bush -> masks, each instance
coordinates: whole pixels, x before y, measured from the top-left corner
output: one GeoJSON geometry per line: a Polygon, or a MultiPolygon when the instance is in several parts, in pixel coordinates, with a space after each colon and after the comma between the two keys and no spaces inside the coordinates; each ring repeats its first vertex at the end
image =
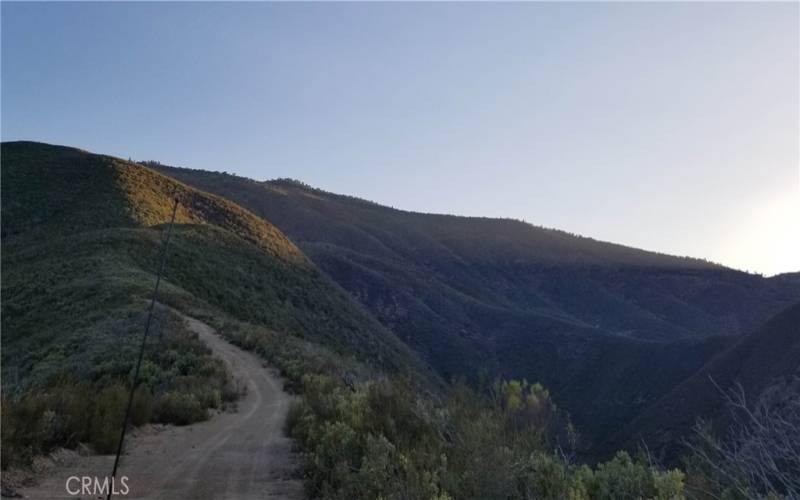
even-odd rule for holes
{"type": "MultiPolygon", "coordinates": [[[[90,444],[100,453],[109,453],[116,450],[129,395],[128,388],[133,372],[132,358],[120,355],[95,366],[90,381],[84,376],[55,376],[12,396],[4,392],[2,398],[2,465],[28,465],[34,456],[48,452],[57,447],[73,447],[82,442],[90,444]]],[[[136,427],[152,421],[184,425],[207,419],[207,408],[219,409],[238,398],[242,391],[230,375],[222,361],[211,357],[209,349],[192,333],[186,329],[182,319],[173,315],[166,316],[168,334],[159,345],[152,343],[141,366],[139,382],[131,406],[130,423],[136,427]]]]}
{"type": "Polygon", "coordinates": [[[39,393],[25,399],[4,397],[2,399],[2,461],[4,468],[9,464],[26,463],[31,460],[33,456],[43,451],[43,444],[48,441],[52,433],[54,416],[52,412],[47,410],[46,401],[39,393]]]}
{"type": "Polygon", "coordinates": [[[324,498],[390,498],[573,499],[647,499],[670,500],[683,497],[683,474],[678,471],[662,472],[623,453],[594,469],[574,466],[552,451],[550,436],[564,421],[543,386],[515,381],[497,383],[491,398],[483,397],[466,386],[457,384],[444,406],[432,407],[403,380],[374,380],[351,387],[332,377],[319,375],[305,375],[301,388],[304,397],[290,408],[288,428],[306,452],[306,480],[309,496],[324,498]]]}
{"type": "Polygon", "coordinates": [[[96,399],[91,417],[91,428],[90,441],[96,451],[102,454],[112,453],[116,451],[118,444],[128,399],[128,391],[120,384],[115,384],[102,389],[96,399]]]}
{"type": "Polygon", "coordinates": [[[607,462],[599,464],[596,470],[592,471],[587,467],[582,467],[578,475],[578,480],[588,494],[590,499],[605,500],[613,500],[623,498],[642,498],[662,500],[671,500],[683,498],[683,484],[684,474],[676,470],[663,472],[655,470],[642,462],[634,462],[626,452],[621,451],[617,453],[613,459],[607,462]]]}
{"type": "Polygon", "coordinates": [[[171,423],[177,425],[186,425],[200,421],[205,420],[207,416],[206,412],[198,400],[194,395],[175,392],[168,392],[157,399],[154,409],[154,421],[162,423],[171,423]]]}
{"type": "Polygon", "coordinates": [[[154,407],[153,397],[149,389],[141,386],[136,389],[132,403],[130,419],[131,424],[135,426],[139,426],[143,425],[151,420],[153,413],[153,405],[154,407]]]}
{"type": "MultiPolygon", "coordinates": [[[[12,397],[3,396],[2,417],[3,466],[28,464],[34,456],[45,453],[58,446],[72,447],[81,442],[90,443],[98,453],[110,453],[116,451],[129,392],[122,383],[116,383],[101,388],[88,383],[61,380],[50,388],[30,392],[12,397]]],[[[148,393],[137,391],[132,409],[132,421],[146,421],[148,417],[148,393]]]]}

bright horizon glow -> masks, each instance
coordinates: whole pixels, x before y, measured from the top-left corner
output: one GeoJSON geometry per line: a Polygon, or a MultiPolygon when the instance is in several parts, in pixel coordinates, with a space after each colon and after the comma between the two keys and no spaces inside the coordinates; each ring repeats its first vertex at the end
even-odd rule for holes
{"type": "Polygon", "coordinates": [[[732,267],[753,272],[763,272],[768,275],[774,275],[786,270],[797,269],[798,257],[800,253],[800,189],[789,185],[785,190],[777,192],[753,205],[750,214],[742,221],[740,230],[735,229],[726,235],[717,253],[724,256],[724,263],[732,267]],[[751,268],[753,262],[769,262],[769,266],[763,271],[751,268]]]}
{"type": "Polygon", "coordinates": [[[515,218],[599,239],[660,252],[697,257],[765,275],[800,270],[800,7],[797,3],[529,3],[525,4],[123,3],[2,3],[2,139],[40,141],[179,166],[232,172],[255,179],[294,177],[316,187],[412,211],[515,218]]]}

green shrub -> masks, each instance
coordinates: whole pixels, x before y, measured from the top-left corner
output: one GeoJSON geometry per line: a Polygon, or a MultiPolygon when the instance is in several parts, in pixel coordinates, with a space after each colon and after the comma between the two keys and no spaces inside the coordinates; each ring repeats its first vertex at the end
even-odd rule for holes
{"type": "Polygon", "coordinates": [[[578,474],[578,480],[585,489],[591,499],[604,500],[613,500],[622,498],[639,499],[675,500],[683,497],[683,484],[684,474],[676,470],[662,472],[654,469],[642,462],[635,462],[625,451],[619,451],[614,458],[597,466],[596,470],[592,471],[587,467],[582,467],[578,474]]]}
{"type": "Polygon", "coordinates": [[[544,500],[558,500],[566,498],[581,498],[576,493],[570,474],[569,466],[562,460],[553,455],[538,451],[531,455],[519,472],[517,483],[518,494],[522,498],[534,498],[544,500]]]}
{"type": "Polygon", "coordinates": [[[43,445],[51,435],[53,424],[53,413],[47,409],[46,400],[39,393],[27,398],[18,398],[2,397],[2,460],[4,468],[9,464],[25,463],[30,460],[34,455],[42,452],[43,445]]]}
{"type": "Polygon", "coordinates": [[[543,386],[515,381],[497,383],[491,397],[485,397],[458,383],[443,406],[434,407],[402,380],[374,380],[351,386],[334,377],[308,374],[302,377],[302,399],[292,405],[287,423],[290,432],[306,451],[306,484],[310,496],[324,498],[444,498],[588,500],[593,499],[638,499],[671,500],[683,498],[683,474],[678,471],[661,472],[623,452],[594,469],[571,465],[552,451],[549,434],[565,423],[543,386]]]}
{"type": "Polygon", "coordinates": [[[90,442],[98,453],[106,454],[116,451],[120,435],[128,398],[128,391],[120,384],[114,384],[101,390],[96,398],[91,418],[91,427],[90,442]]]}
{"type": "MultiPolygon", "coordinates": [[[[35,455],[46,453],[57,447],[73,447],[82,442],[90,444],[100,453],[115,452],[129,395],[128,388],[134,371],[133,358],[123,352],[106,359],[91,370],[70,372],[70,376],[62,376],[60,371],[19,390],[12,398],[3,391],[2,438],[3,465],[27,465],[35,455]]],[[[242,392],[221,360],[212,357],[209,349],[196,335],[188,331],[182,319],[171,313],[158,312],[156,317],[164,332],[161,338],[153,337],[141,366],[139,381],[131,406],[130,423],[136,427],[152,421],[184,425],[207,418],[206,408],[222,409],[223,404],[236,400],[242,392]]]]}
{"type": "Polygon", "coordinates": [[[154,421],[162,423],[169,423],[177,425],[186,425],[207,419],[207,415],[205,410],[194,395],[175,392],[168,392],[157,399],[154,409],[154,421]]]}
{"type": "Polygon", "coordinates": [[[247,386],[230,377],[227,377],[221,388],[221,398],[224,403],[229,403],[235,401],[240,397],[245,395],[246,393],[247,386]]]}
{"type": "Polygon", "coordinates": [[[303,401],[299,399],[296,399],[291,401],[287,414],[284,431],[288,434],[292,433],[292,429],[299,429],[299,423],[304,414],[305,409],[303,401]]]}
{"type": "Polygon", "coordinates": [[[684,483],[685,475],[681,470],[674,469],[662,472],[654,471],[654,481],[656,492],[656,498],[660,500],[672,500],[684,498],[684,483]]]}
{"type": "Polygon", "coordinates": [[[154,407],[153,397],[150,391],[147,387],[141,386],[135,390],[131,408],[130,421],[132,425],[137,426],[143,425],[151,420],[153,413],[153,405],[154,407]]]}

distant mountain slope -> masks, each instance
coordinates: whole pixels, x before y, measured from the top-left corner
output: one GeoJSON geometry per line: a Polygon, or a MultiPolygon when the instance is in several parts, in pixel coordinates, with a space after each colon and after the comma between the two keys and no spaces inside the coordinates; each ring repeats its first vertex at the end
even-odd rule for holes
{"type": "MultiPolygon", "coordinates": [[[[344,272],[403,279],[403,289],[440,288],[439,300],[448,302],[447,314],[472,301],[517,312],[540,314],[627,336],[659,340],[746,332],[787,304],[800,288],[797,284],[782,284],[703,261],[654,253],[589,239],[508,219],[473,218],[406,212],[349,197],[331,194],[291,181],[260,182],[219,173],[162,167],[162,172],[235,201],[273,222],[351,292],[368,291],[368,283],[345,283],[344,272]]],[[[404,308],[388,300],[386,315],[402,316],[404,308]]],[[[469,334],[469,320],[463,325],[469,334]]]]}
{"type": "Polygon", "coordinates": [[[768,390],[781,391],[791,386],[800,391],[800,301],[769,320],[758,330],[741,338],[733,345],[716,356],[693,375],[651,406],[632,422],[624,433],[617,433],[611,441],[611,446],[621,445],[631,440],[645,439],[652,449],[671,455],[681,452],[679,438],[689,436],[692,427],[699,416],[725,422],[725,408],[720,390],[727,390],[740,383],[749,401],[754,402],[768,390]]]}
{"type": "Polygon", "coordinates": [[[65,374],[92,378],[115,358],[129,356],[142,331],[141,315],[152,289],[163,224],[169,220],[174,197],[180,202],[163,281],[162,300],[178,308],[218,308],[236,318],[268,326],[278,332],[300,336],[362,360],[380,368],[408,373],[424,369],[413,353],[316,268],[276,227],[229,201],[192,188],[145,167],[108,156],[97,155],[76,149],[28,142],[2,143],[2,269],[3,384],[35,385],[65,374]]]}
{"type": "Polygon", "coordinates": [[[589,239],[516,221],[404,212],[359,199],[324,192],[294,181],[259,182],[232,175],[154,165],[160,171],[189,184],[230,199],[275,223],[318,265],[402,339],[432,363],[443,376],[478,377],[480,372],[540,380],[553,389],[556,400],[569,409],[580,429],[591,437],[605,436],[698,369],[728,341],[721,339],[700,340],[719,334],[732,335],[748,331],[800,295],[800,284],[791,280],[766,279],[699,260],[669,256],[589,239]]]}

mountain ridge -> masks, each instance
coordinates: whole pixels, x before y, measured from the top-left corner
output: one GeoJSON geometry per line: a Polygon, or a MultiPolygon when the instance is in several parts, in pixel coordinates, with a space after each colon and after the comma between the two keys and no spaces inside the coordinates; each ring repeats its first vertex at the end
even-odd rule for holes
{"type": "Polygon", "coordinates": [[[519,221],[408,212],[343,195],[332,194],[292,181],[254,181],[243,177],[160,165],[156,168],[187,183],[234,200],[273,222],[286,233],[308,256],[400,338],[432,364],[444,378],[476,378],[480,369],[499,376],[534,379],[547,385],[591,441],[612,432],[700,368],[735,337],[753,329],[800,294],[800,286],[790,277],[769,279],[698,260],[666,256],[540,228],[519,221]]]}
{"type": "Polygon", "coordinates": [[[168,222],[175,197],[179,202],[162,285],[162,301],[181,307],[217,307],[240,319],[266,325],[272,329],[323,342],[379,366],[407,371],[425,370],[410,351],[324,274],[275,226],[226,199],[196,189],[146,167],[106,155],[96,155],[79,149],[28,142],[2,143],[3,223],[3,285],[4,373],[34,373],[29,379],[43,381],[67,366],[80,366],[87,374],[97,370],[91,361],[115,341],[130,347],[129,337],[139,329],[129,321],[133,311],[141,310],[140,300],[148,297],[163,226],[168,222]],[[107,319],[98,316],[97,307],[108,307],[107,319]],[[52,352],[59,353],[50,364],[40,362],[52,352]],[[98,332],[101,321],[109,323],[98,332]]]}
{"type": "Polygon", "coordinates": [[[190,171],[235,179],[238,181],[252,184],[281,192],[280,188],[297,189],[337,200],[342,202],[360,205],[368,209],[385,210],[408,216],[430,217],[459,222],[464,221],[520,225],[527,229],[552,233],[556,235],[574,238],[590,243],[605,245],[625,251],[632,251],[644,253],[656,258],[666,258],[681,262],[684,268],[688,264],[703,268],[722,268],[748,274],[755,274],[733,269],[719,263],[696,257],[675,255],[582,235],[557,228],[543,226],[524,220],[512,217],[471,216],[467,215],[406,210],[398,207],[384,205],[378,202],[364,198],[334,192],[319,188],[300,180],[288,178],[279,178],[264,180],[257,180],[226,172],[170,166],[154,161],[139,162],[165,172],[190,171]]]}
{"type": "MultiPolygon", "coordinates": [[[[3,185],[8,188],[9,169],[27,149],[40,155],[27,160],[48,175],[21,177],[36,192],[49,189],[56,195],[40,199],[12,190],[4,193],[3,260],[25,270],[25,262],[54,251],[57,256],[83,245],[88,253],[77,262],[103,263],[113,284],[125,283],[129,276],[140,276],[153,259],[159,226],[166,221],[176,191],[183,202],[163,293],[180,304],[193,297],[234,313],[237,318],[300,334],[310,330],[309,340],[337,347],[340,352],[436,380],[463,379],[474,382],[494,377],[539,380],[553,391],[553,400],[569,412],[584,435],[584,450],[600,456],[610,435],[635,418],[751,330],[800,295],[800,273],[765,278],[701,261],[648,252],[541,228],[519,221],[406,212],[341,195],[332,195],[288,181],[260,182],[235,176],[149,164],[144,166],[75,149],[26,142],[3,144],[3,185]],[[114,190],[102,183],[87,191],[81,168],[70,178],[71,157],[77,155],[125,178],[114,190]],[[68,242],[45,248],[24,233],[43,235],[50,226],[68,242]],[[63,218],[55,200],[81,200],[68,220],[63,218]],[[87,223],[99,226],[91,233],[72,234],[72,227],[87,223]],[[268,262],[258,255],[262,252],[287,257],[268,262]],[[273,269],[272,281],[263,279],[261,270],[273,269]],[[47,159],[53,151],[65,154],[56,162],[47,159]],[[274,288],[287,280],[297,286],[274,288]],[[259,237],[273,231],[282,238],[259,237]],[[174,264],[192,258],[192,266],[174,264]],[[117,261],[126,263],[122,275],[117,261]],[[121,196],[125,203],[109,203],[121,196]]],[[[20,275],[10,274],[4,285],[4,326],[25,327],[16,316],[27,307],[12,291],[23,286],[20,275]]],[[[46,267],[58,276],[58,262],[46,267]]],[[[39,292],[38,284],[22,295],[39,292]]]]}

